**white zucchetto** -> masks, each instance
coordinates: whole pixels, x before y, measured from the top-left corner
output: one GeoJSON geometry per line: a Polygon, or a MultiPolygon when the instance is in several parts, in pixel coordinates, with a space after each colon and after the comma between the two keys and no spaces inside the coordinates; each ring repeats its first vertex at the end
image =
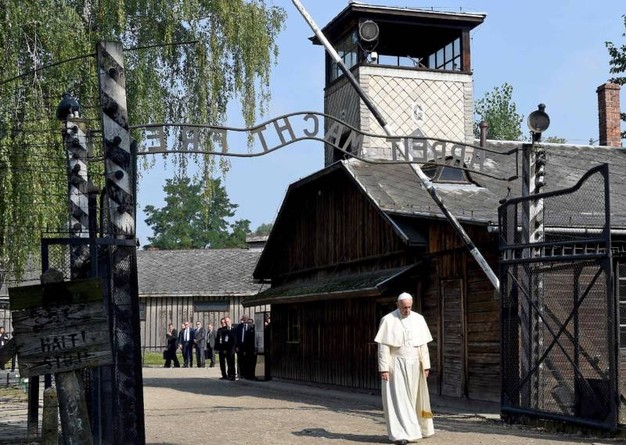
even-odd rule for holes
{"type": "Polygon", "coordinates": [[[403,292],[398,296],[397,301],[405,300],[407,299],[411,299],[412,301],[412,298],[411,294],[407,293],[408,292],[403,292]]]}

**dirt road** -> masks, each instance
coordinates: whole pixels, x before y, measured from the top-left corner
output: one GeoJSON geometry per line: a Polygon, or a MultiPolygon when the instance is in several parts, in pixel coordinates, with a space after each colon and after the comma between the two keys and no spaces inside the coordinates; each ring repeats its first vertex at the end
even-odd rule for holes
{"type": "MultiPolygon", "coordinates": [[[[234,443],[238,445],[317,444],[379,444],[390,443],[386,435],[379,395],[353,393],[305,386],[274,380],[268,382],[219,380],[219,369],[144,368],[144,396],[147,444],[223,444],[234,443]]],[[[519,445],[546,444],[610,444],[625,443],[620,440],[548,433],[537,429],[503,424],[493,406],[482,404],[470,404],[461,407],[433,400],[436,436],[420,441],[428,445],[447,444],[496,444],[519,445]]]]}

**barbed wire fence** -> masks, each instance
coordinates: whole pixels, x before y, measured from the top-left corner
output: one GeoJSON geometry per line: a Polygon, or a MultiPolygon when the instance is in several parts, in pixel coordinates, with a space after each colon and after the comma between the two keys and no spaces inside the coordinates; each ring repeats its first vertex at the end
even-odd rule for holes
{"type": "MultiPolygon", "coordinates": [[[[0,242],[2,247],[2,273],[3,291],[14,285],[37,284],[44,269],[55,268],[62,271],[67,280],[99,276],[104,284],[104,305],[108,309],[114,365],[84,371],[83,378],[88,397],[93,435],[106,443],[145,442],[143,408],[134,217],[135,207],[135,173],[130,151],[123,51],[120,44],[101,43],[96,53],[74,58],[65,62],[75,64],[77,80],[71,75],[39,83],[34,79],[53,78],[60,64],[56,63],[0,82],[2,93],[12,90],[13,105],[7,101],[0,105],[0,173],[4,179],[0,187],[14,198],[1,208],[0,242]],[[41,242],[41,256],[35,247],[41,242]]],[[[30,378],[28,433],[37,432],[38,378],[30,378]]],[[[8,308],[5,299],[3,319],[8,322],[8,308]]],[[[52,380],[46,376],[46,387],[52,380]]]]}

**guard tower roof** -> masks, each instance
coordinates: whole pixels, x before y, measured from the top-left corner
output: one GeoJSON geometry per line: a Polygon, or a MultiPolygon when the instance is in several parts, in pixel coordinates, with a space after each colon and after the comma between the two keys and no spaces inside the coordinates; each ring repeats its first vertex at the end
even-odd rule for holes
{"type": "MultiPolygon", "coordinates": [[[[449,32],[454,29],[458,30],[469,31],[482,23],[487,15],[483,13],[447,12],[430,9],[369,5],[356,2],[351,2],[321,30],[330,41],[336,41],[349,30],[355,28],[359,22],[366,20],[373,20],[378,24],[381,33],[391,38],[385,40],[393,43],[393,48],[384,48],[385,41],[381,41],[378,50],[382,52],[391,52],[401,54],[410,54],[415,47],[416,40],[420,41],[420,46],[425,53],[436,50],[446,44],[449,37],[449,32]],[[406,48],[399,47],[399,42],[406,42],[406,48]]],[[[322,44],[317,37],[313,36],[309,39],[315,44],[322,44]]]]}

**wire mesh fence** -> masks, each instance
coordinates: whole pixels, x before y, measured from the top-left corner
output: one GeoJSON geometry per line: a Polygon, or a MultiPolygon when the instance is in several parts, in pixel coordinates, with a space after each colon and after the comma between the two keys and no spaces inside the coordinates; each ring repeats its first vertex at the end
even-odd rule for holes
{"type": "Polygon", "coordinates": [[[500,207],[502,261],[501,266],[503,335],[502,340],[502,411],[513,416],[523,414],[556,419],[612,429],[616,428],[617,416],[616,329],[617,323],[611,259],[610,208],[608,197],[608,169],[606,165],[591,170],[571,189],[509,200],[500,207]]]}

